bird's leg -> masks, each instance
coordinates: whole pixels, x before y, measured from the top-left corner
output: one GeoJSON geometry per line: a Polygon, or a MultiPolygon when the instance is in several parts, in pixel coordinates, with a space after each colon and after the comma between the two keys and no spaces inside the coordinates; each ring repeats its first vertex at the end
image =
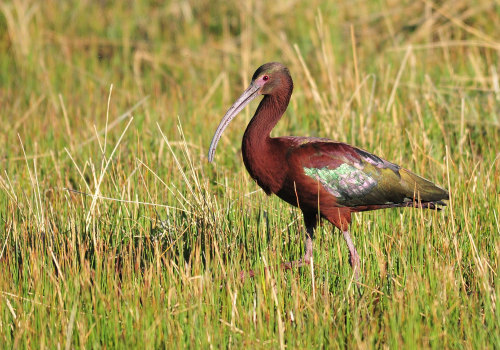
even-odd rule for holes
{"type": "Polygon", "coordinates": [[[303,258],[298,261],[301,265],[305,264],[309,264],[313,254],[313,248],[314,228],[312,227],[307,227],[306,229],[305,242],[305,253],[303,257],[303,258]]]}
{"type": "MultiPolygon", "coordinates": [[[[305,246],[305,252],[303,258],[294,261],[283,263],[281,264],[281,268],[285,270],[290,270],[295,267],[300,267],[305,265],[309,265],[313,254],[313,245],[314,231],[315,225],[306,225],[305,246]]],[[[240,279],[243,281],[247,276],[251,278],[255,277],[255,273],[252,269],[247,272],[242,271],[240,274],[240,279]]],[[[263,270],[267,270],[269,267],[265,266],[263,270]]]]}
{"type": "Polygon", "coordinates": [[[360,259],[349,233],[349,230],[343,230],[343,236],[348,246],[349,252],[350,264],[354,271],[354,276],[356,280],[359,280],[360,272],[360,259]]]}
{"type": "Polygon", "coordinates": [[[281,264],[284,269],[290,269],[294,267],[298,267],[306,265],[309,265],[313,254],[313,245],[314,231],[315,225],[306,225],[305,244],[305,251],[304,255],[301,259],[281,264]]]}

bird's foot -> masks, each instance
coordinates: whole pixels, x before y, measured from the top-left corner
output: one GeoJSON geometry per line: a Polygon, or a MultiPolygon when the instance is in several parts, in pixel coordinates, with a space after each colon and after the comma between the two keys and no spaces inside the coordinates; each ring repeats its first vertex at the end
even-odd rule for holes
{"type": "MultiPolygon", "coordinates": [[[[304,257],[304,258],[297,260],[289,262],[282,263],[280,266],[283,270],[291,270],[294,268],[310,265],[311,262],[309,257],[304,257]]],[[[247,278],[253,278],[258,274],[253,270],[249,270],[247,271],[241,271],[240,274],[240,280],[243,281],[247,278]]],[[[268,267],[264,267],[264,272],[270,268],[268,267]]]]}
{"type": "Polygon", "coordinates": [[[242,282],[247,278],[253,278],[255,276],[255,272],[253,270],[250,270],[246,271],[241,271],[240,274],[240,279],[242,282]]]}
{"type": "Polygon", "coordinates": [[[283,263],[281,265],[282,269],[286,270],[290,270],[297,267],[301,267],[306,265],[310,265],[310,260],[312,260],[308,257],[304,257],[304,258],[297,260],[289,262],[283,263]]]}
{"type": "MultiPolygon", "coordinates": [[[[291,270],[294,268],[305,266],[311,264],[312,256],[312,240],[309,236],[306,242],[306,252],[302,258],[298,260],[283,263],[280,265],[281,269],[285,270],[291,270]]],[[[240,272],[240,277],[241,281],[244,281],[246,277],[251,278],[256,277],[256,273],[252,270],[247,270],[249,271],[244,271],[240,272]]],[[[264,272],[270,268],[268,267],[264,267],[264,272]]],[[[359,260],[359,256],[357,259],[359,260]]]]}

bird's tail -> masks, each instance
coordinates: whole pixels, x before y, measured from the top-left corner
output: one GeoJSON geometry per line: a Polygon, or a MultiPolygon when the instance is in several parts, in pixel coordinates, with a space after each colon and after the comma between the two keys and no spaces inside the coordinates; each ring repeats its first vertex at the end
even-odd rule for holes
{"type": "Polygon", "coordinates": [[[400,207],[410,207],[426,209],[431,209],[440,211],[443,208],[439,207],[448,205],[442,201],[423,202],[413,201],[411,202],[401,203],[395,206],[400,207]]]}
{"type": "Polygon", "coordinates": [[[411,201],[400,203],[391,203],[379,205],[370,205],[353,207],[352,209],[359,212],[363,211],[367,211],[383,209],[403,207],[409,207],[426,209],[430,209],[440,211],[442,208],[439,206],[446,206],[446,203],[441,201],[423,202],[419,201],[411,201]]]}
{"type": "Polygon", "coordinates": [[[444,189],[406,169],[401,168],[399,171],[400,177],[400,201],[394,201],[383,204],[366,205],[356,206],[355,211],[364,211],[400,207],[410,207],[428,209],[441,210],[440,206],[446,206],[443,200],[449,200],[449,193],[444,189]]]}
{"type": "Polygon", "coordinates": [[[418,207],[428,207],[432,209],[434,204],[445,205],[442,200],[449,200],[449,193],[444,189],[406,169],[401,168],[400,173],[402,182],[405,186],[409,196],[409,198],[415,199],[406,206],[417,206],[412,203],[421,203],[418,207]]]}

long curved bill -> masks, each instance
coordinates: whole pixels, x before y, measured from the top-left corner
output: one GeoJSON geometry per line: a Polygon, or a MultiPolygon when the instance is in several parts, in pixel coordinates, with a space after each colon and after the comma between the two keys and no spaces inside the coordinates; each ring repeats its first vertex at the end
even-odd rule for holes
{"type": "Polygon", "coordinates": [[[260,87],[252,82],[250,85],[243,93],[233,104],[226,113],[222,119],[212,139],[208,154],[208,158],[209,162],[213,161],[214,156],[217,145],[223,132],[229,124],[234,117],[247,105],[255,98],[259,95],[259,91],[260,87]]]}

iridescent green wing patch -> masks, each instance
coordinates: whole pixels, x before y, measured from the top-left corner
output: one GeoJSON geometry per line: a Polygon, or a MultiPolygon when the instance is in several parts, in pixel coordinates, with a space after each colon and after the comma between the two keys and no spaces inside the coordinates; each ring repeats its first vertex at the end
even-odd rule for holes
{"type": "Polygon", "coordinates": [[[326,189],[340,201],[347,201],[362,197],[370,192],[372,188],[377,185],[377,181],[360,169],[346,163],[344,163],[335,169],[332,169],[327,167],[319,168],[312,168],[304,167],[304,171],[306,175],[320,182],[326,189]]]}

